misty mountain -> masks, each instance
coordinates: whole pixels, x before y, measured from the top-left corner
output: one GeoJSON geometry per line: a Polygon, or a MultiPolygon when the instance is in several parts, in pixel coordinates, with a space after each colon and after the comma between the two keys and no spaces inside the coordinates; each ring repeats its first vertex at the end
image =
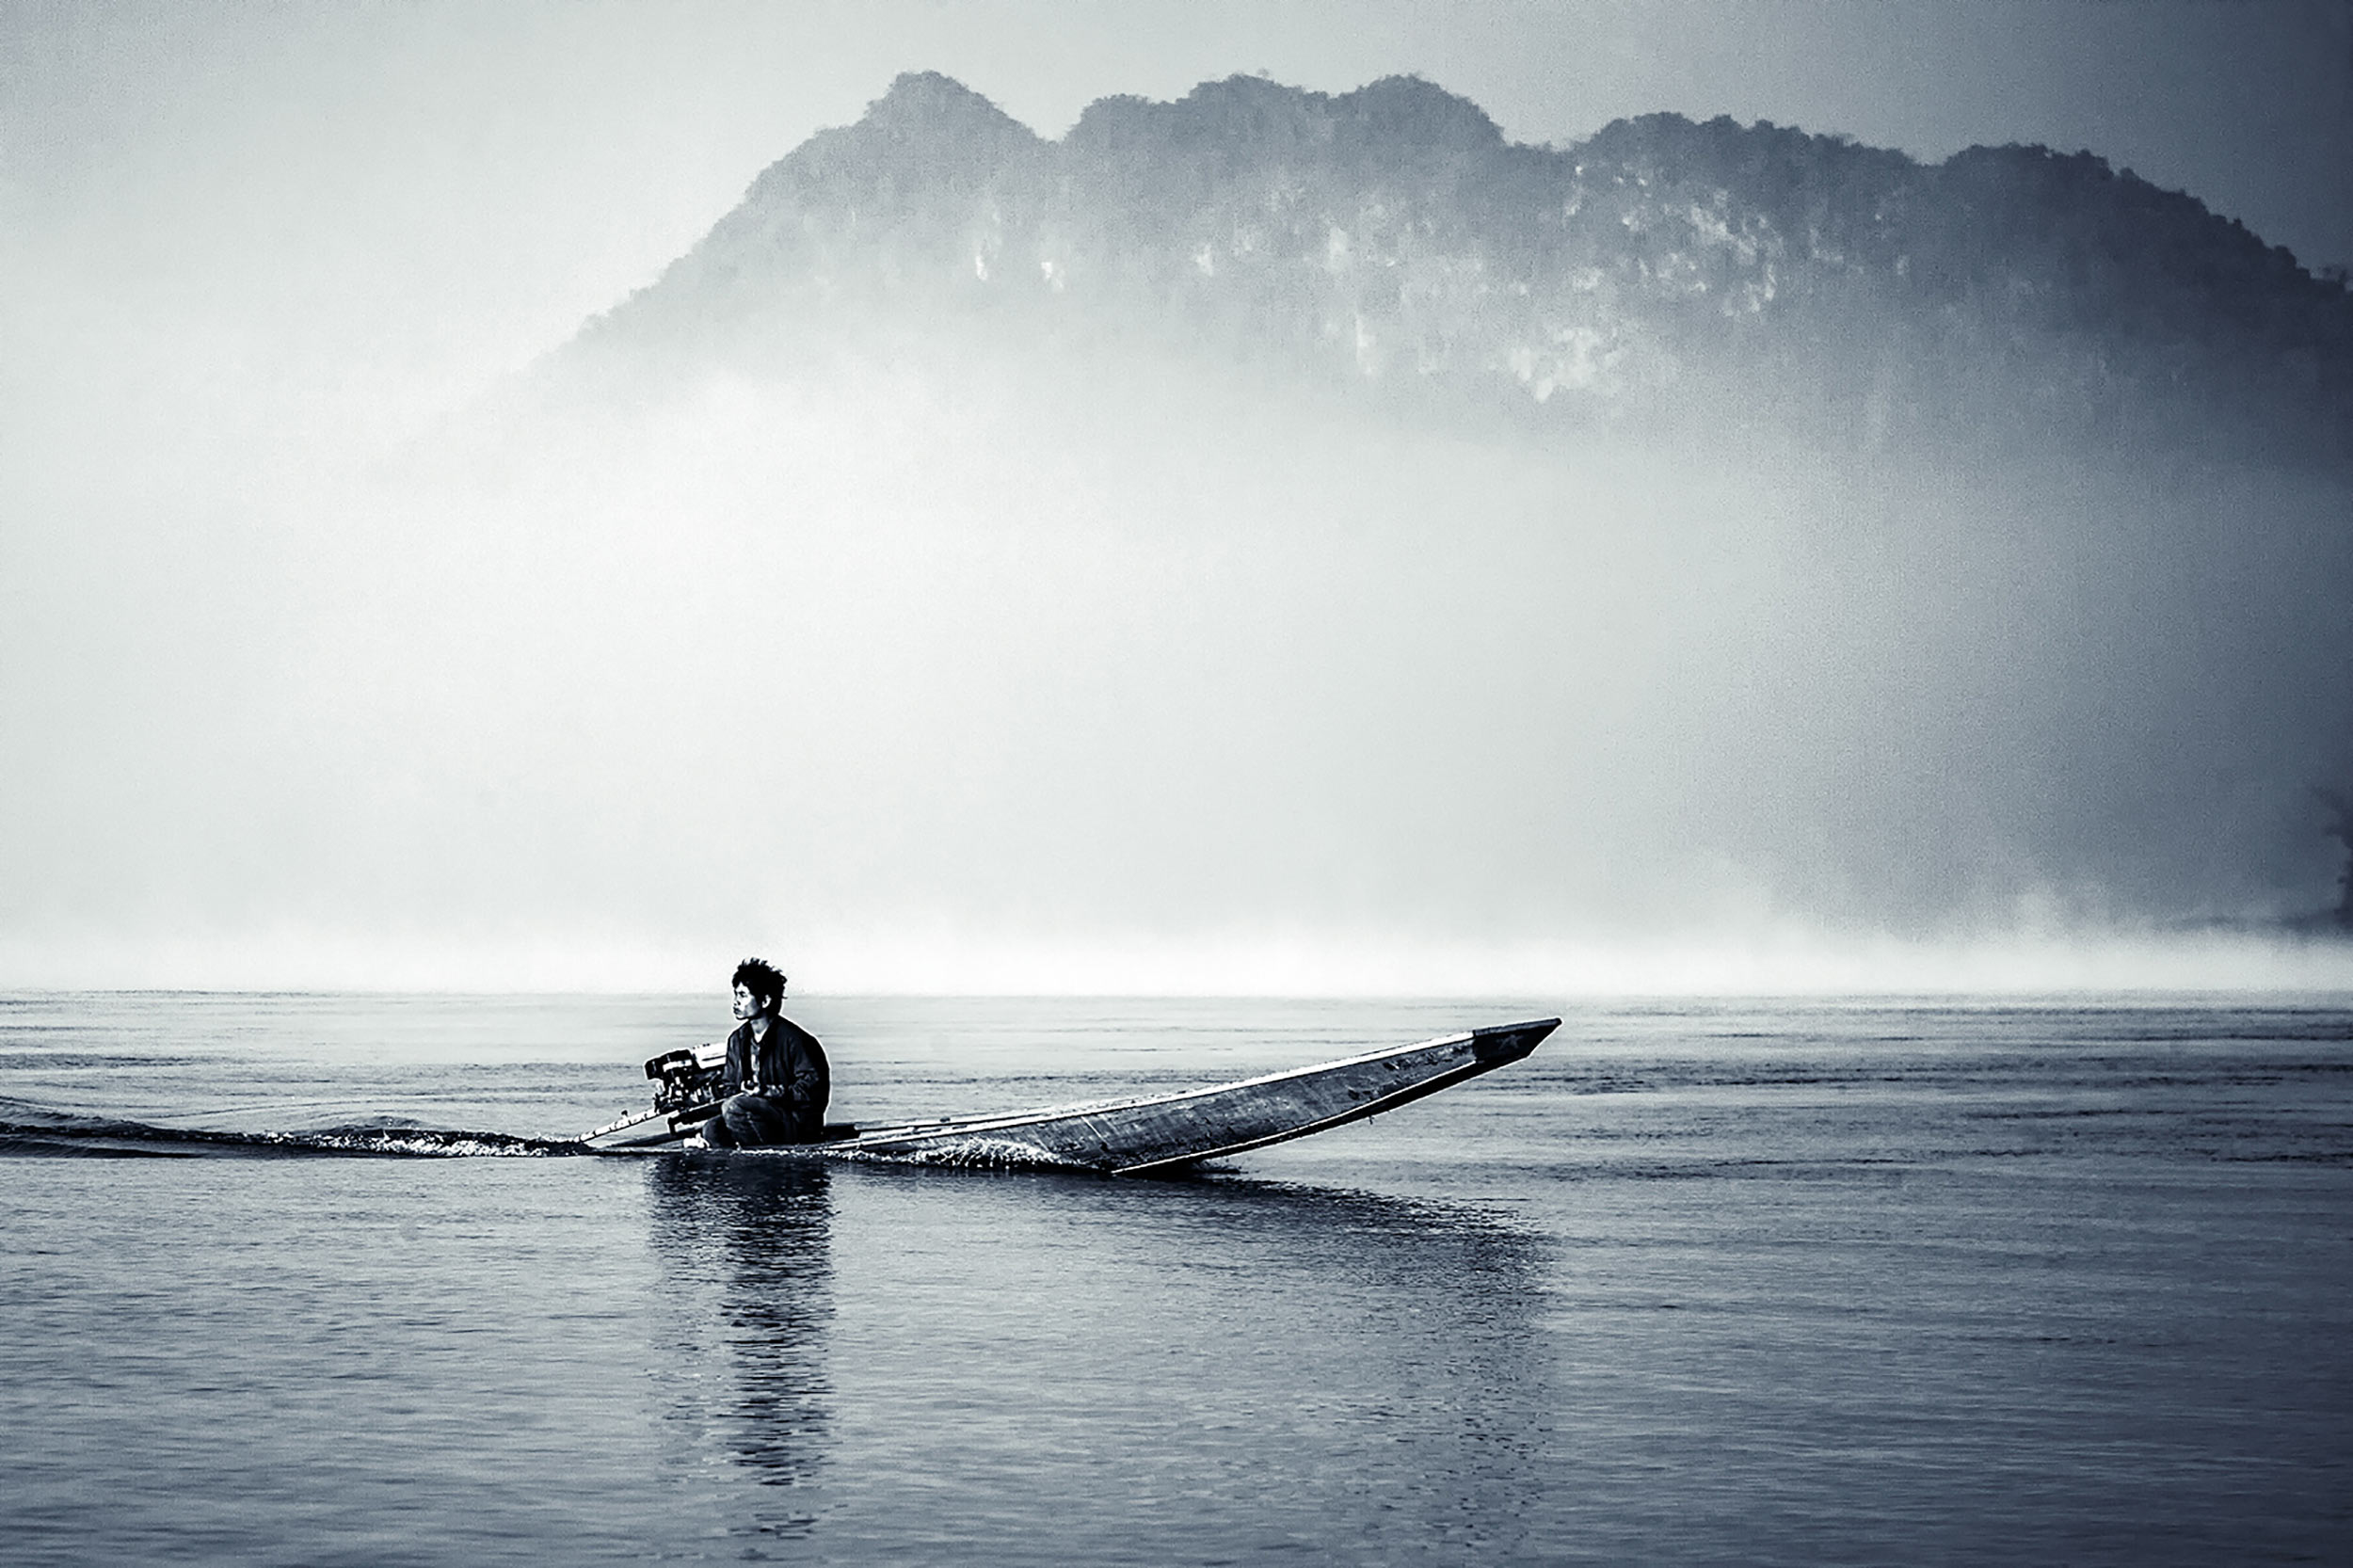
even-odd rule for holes
{"type": "Polygon", "coordinates": [[[792,880],[745,893],[780,921],[1078,933],[1353,932],[1489,941],[1805,925],[1945,932],[2295,917],[2331,903],[2343,861],[2312,791],[2353,776],[2353,298],[2239,227],[2089,154],[1976,148],[1938,165],[1796,130],[1647,115],[1565,149],[1513,145],[1477,105],[1414,78],[1332,96],[1237,76],[1169,103],[1106,98],[1048,141],[944,76],[907,75],[854,125],[819,134],[767,169],[700,243],[540,370],[547,420],[488,434],[497,489],[414,507],[472,560],[538,517],[501,601],[545,603],[518,734],[551,708],[665,737],[627,768],[583,761],[576,789],[614,793],[585,823],[664,804],[635,877],[687,914],[700,891],[674,868],[743,840],[792,880]],[[709,737],[741,729],[750,763],[719,767],[709,737]],[[690,785],[660,770],[702,756],[690,785]]]}
{"type": "MultiPolygon", "coordinates": [[[[2072,937],[2171,951],[2230,929],[2292,935],[2340,901],[2353,762],[2353,439],[2345,290],[2201,206],[2083,154],[1978,148],[1936,165],[1798,130],[1645,115],[1561,148],[1513,145],[1477,104],[1411,78],[1331,96],[1236,77],[1165,103],[1107,98],[1048,140],[945,77],[915,74],[703,211],[704,238],[525,373],[453,402],[425,337],[469,320],[436,205],[497,190],[391,145],[346,190],[333,142],[272,194],[241,131],[232,189],[155,159],[148,216],[119,230],[80,194],[33,235],[8,515],[0,648],[15,746],[0,803],[20,832],[0,859],[0,957],[38,940],[109,984],[107,933],[218,943],[171,974],[301,977],[320,952],[361,984],[707,978],[711,952],[769,952],[816,985],[1371,992],[1768,983],[1808,952],[1823,984],[1881,985],[1889,937],[1946,981],[1941,954],[2060,952],[2072,937]],[[360,190],[401,197],[371,229],[344,227],[360,190]],[[379,968],[403,945],[466,962],[379,968]]],[[[451,360],[488,366],[549,330],[548,305],[451,360]]],[[[551,302],[636,249],[611,237],[548,277],[551,302]]],[[[612,219],[670,224],[682,195],[638,192],[612,219]]],[[[2342,977],[2353,945],[2265,946],[2342,977]]]]}
{"type": "Polygon", "coordinates": [[[1785,127],[1644,115],[1562,149],[1512,144],[1476,104],[1412,77],[1330,96],[1244,75],[1205,85],[1174,104],[1114,96],[1093,104],[1061,141],[1045,140],[948,77],[903,75],[857,124],[820,134],[760,174],[742,203],[660,280],[591,327],[590,340],[744,353],[802,342],[853,312],[952,310],[1033,332],[1091,314],[1150,323],[1187,341],[1376,386],[1525,403],[1563,420],[1769,418],[1843,441],[1948,440],[1956,424],[1998,436],[2162,444],[2196,455],[2330,461],[2353,454],[2353,295],[2185,195],[2164,191],[2096,156],[2031,147],[1973,148],[1938,165],[1785,127]]]}

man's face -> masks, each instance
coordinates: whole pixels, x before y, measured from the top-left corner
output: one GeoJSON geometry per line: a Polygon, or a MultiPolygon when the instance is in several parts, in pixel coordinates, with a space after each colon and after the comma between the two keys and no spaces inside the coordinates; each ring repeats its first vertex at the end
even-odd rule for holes
{"type": "Polygon", "coordinates": [[[757,996],[745,985],[739,983],[733,986],[732,1015],[737,1021],[747,1021],[759,1016],[762,1011],[762,1000],[757,996]]]}

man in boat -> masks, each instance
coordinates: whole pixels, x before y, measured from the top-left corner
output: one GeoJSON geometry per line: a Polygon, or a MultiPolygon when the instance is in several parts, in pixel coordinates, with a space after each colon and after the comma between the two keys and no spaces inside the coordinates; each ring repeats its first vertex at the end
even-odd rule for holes
{"type": "Polygon", "coordinates": [[[740,1024],[729,1035],[723,1081],[725,1097],[720,1112],[704,1123],[700,1136],[709,1147],[739,1147],[815,1142],[822,1139],[831,1075],[825,1055],[818,1039],[779,1013],[787,978],[767,962],[750,957],[737,967],[732,977],[733,1015],[740,1024]]]}

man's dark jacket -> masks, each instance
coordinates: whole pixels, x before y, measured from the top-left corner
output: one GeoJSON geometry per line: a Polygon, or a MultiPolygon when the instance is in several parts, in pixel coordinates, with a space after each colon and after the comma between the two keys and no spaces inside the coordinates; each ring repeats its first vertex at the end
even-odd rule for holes
{"type": "Polygon", "coordinates": [[[796,1138],[813,1139],[821,1134],[829,1093],[829,1064],[818,1039],[780,1015],[772,1019],[764,1040],[754,1042],[751,1023],[742,1024],[728,1035],[724,1081],[727,1094],[758,1093],[790,1106],[796,1138]]]}

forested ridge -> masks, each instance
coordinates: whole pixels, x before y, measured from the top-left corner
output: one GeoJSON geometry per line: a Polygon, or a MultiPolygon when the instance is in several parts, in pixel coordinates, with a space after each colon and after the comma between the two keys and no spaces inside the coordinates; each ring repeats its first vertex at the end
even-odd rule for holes
{"type": "Polygon", "coordinates": [[[1102,313],[1358,381],[1519,396],[1563,418],[1719,417],[1727,404],[1851,442],[1944,439],[1955,429],[2160,446],[2179,453],[2336,466],[2353,455],[2353,294],[2188,196],[2161,189],[2094,154],[2031,147],[1971,148],[1939,164],[1786,127],[1657,114],[1617,121],[1563,149],[1512,144],[1476,104],[1413,77],[1331,96],[1245,76],[1206,84],[1174,104],[1112,97],[1092,104],[1061,141],[1044,140],[952,80],[904,75],[856,125],[822,133],[764,171],[739,206],[658,282],[592,326],[591,339],[712,344],[837,328],[869,310],[952,307],[1025,323],[1102,313]]]}

